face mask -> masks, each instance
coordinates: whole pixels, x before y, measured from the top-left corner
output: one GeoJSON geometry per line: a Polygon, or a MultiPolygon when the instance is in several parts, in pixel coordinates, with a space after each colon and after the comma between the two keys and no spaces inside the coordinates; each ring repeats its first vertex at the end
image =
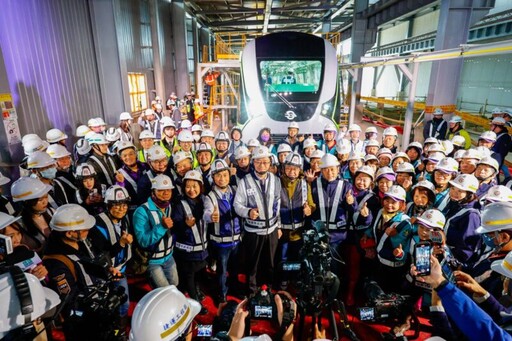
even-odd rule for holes
{"type": "Polygon", "coordinates": [[[57,171],[57,169],[53,167],[39,172],[41,176],[42,177],[46,179],[55,179],[57,171]]]}
{"type": "Polygon", "coordinates": [[[260,137],[263,142],[268,142],[270,138],[270,136],[268,135],[263,135],[260,137]]]}
{"type": "Polygon", "coordinates": [[[199,141],[201,137],[200,135],[193,135],[193,138],[195,142],[199,142],[199,141]]]}
{"type": "Polygon", "coordinates": [[[498,245],[495,245],[494,240],[495,239],[491,237],[486,234],[483,234],[483,240],[486,246],[491,247],[489,248],[494,249],[498,248],[498,245]]]}

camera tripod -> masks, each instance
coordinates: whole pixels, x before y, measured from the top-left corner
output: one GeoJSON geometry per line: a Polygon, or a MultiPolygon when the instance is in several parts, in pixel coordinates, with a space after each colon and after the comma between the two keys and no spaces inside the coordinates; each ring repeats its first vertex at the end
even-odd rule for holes
{"type": "Polygon", "coordinates": [[[333,274],[333,280],[330,284],[324,283],[319,284],[315,291],[316,295],[307,295],[303,297],[299,297],[297,300],[298,311],[300,315],[299,324],[299,330],[301,331],[301,335],[305,335],[304,330],[305,316],[311,316],[312,320],[312,339],[315,339],[315,325],[318,325],[320,330],[323,310],[329,310],[328,317],[332,332],[332,340],[336,341],[340,339],[335,313],[339,314],[342,333],[351,340],[356,341],[360,341],[351,328],[348,322],[348,317],[346,312],[344,303],[336,298],[339,287],[339,279],[333,274]]]}

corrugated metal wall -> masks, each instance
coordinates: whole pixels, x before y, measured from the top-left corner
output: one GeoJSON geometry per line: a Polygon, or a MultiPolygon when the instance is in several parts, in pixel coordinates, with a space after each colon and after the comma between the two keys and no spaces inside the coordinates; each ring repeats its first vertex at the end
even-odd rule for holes
{"type": "Polygon", "coordinates": [[[24,134],[33,132],[43,136],[49,128],[56,127],[64,130],[69,133],[73,132],[77,124],[86,122],[91,116],[102,116],[101,96],[98,81],[98,75],[87,0],[3,0],[0,12],[0,39],[10,86],[19,116],[20,131],[24,134]]]}

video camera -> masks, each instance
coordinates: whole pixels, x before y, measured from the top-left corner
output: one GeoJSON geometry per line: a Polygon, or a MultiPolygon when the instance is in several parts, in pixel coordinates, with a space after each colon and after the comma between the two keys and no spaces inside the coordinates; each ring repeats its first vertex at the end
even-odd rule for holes
{"type": "MultiPolygon", "coordinates": [[[[249,300],[248,305],[249,310],[251,319],[262,320],[264,319],[269,320],[277,320],[277,307],[275,301],[275,295],[270,291],[266,285],[263,285],[257,293],[249,300]]],[[[283,303],[283,311],[285,314],[289,311],[291,307],[291,303],[288,298],[284,295],[280,295],[281,299],[283,303]]]]}
{"type": "Polygon", "coordinates": [[[410,296],[405,295],[401,295],[394,293],[386,294],[375,281],[365,281],[364,288],[368,301],[367,300],[368,306],[359,308],[359,316],[361,321],[384,321],[394,319],[401,319],[412,313],[412,300],[410,296]]]}

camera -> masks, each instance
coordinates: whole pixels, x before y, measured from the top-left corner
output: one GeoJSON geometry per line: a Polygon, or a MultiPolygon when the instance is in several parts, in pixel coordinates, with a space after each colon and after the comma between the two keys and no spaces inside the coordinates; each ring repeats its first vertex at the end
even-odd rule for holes
{"type": "Polygon", "coordinates": [[[5,258],[7,255],[12,254],[13,250],[12,240],[11,237],[3,235],[0,234],[0,259],[5,258]]]}
{"type": "Polygon", "coordinates": [[[404,318],[412,313],[412,300],[410,296],[396,294],[394,293],[386,294],[375,281],[367,280],[364,285],[364,289],[368,300],[368,306],[358,308],[359,312],[360,321],[384,321],[398,318],[399,319],[404,318]]]}
{"type": "Polygon", "coordinates": [[[249,301],[249,308],[251,319],[272,319],[277,317],[277,310],[274,299],[274,295],[270,291],[266,285],[263,285],[249,301]]]}

